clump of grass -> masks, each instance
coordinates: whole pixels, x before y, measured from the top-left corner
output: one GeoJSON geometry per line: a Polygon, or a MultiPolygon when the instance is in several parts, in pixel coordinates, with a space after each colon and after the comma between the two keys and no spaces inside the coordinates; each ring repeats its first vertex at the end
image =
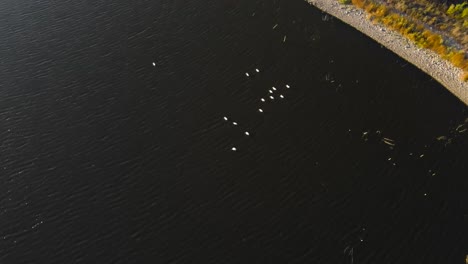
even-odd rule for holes
{"type": "Polygon", "coordinates": [[[364,8],[364,7],[366,4],[364,0],[351,0],[352,4],[360,8],[364,8]]]}
{"type": "Polygon", "coordinates": [[[450,5],[450,6],[446,12],[449,15],[453,16],[457,18],[462,18],[468,17],[468,2],[464,2],[464,3],[453,5],[455,4],[450,5]]]}
{"type": "MultiPolygon", "coordinates": [[[[466,82],[468,82],[468,71],[465,71],[462,76],[462,80],[466,82]]],[[[467,257],[467,264],[468,264],[468,255],[467,257]]]]}
{"type": "Polygon", "coordinates": [[[338,3],[345,4],[351,4],[351,0],[337,0],[340,2],[338,3]]]}
{"type": "Polygon", "coordinates": [[[458,67],[462,68],[466,65],[465,63],[466,59],[465,58],[465,54],[462,52],[452,52],[447,55],[447,56],[451,63],[458,67]]]}

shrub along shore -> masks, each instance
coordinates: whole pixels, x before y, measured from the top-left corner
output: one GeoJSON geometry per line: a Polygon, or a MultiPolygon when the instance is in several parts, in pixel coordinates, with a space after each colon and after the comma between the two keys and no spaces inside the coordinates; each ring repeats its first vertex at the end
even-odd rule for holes
{"type": "MultiPolygon", "coordinates": [[[[468,64],[467,51],[464,39],[466,35],[465,31],[458,32],[456,28],[464,27],[463,6],[451,6],[453,15],[448,14],[442,19],[431,18],[432,24],[416,19],[414,15],[408,15],[384,1],[379,3],[369,0],[306,0],[311,4],[349,24],[378,42],[427,73],[442,84],[466,104],[468,105],[468,64]],[[451,20],[448,25],[437,22],[451,20]],[[446,30],[450,26],[452,30],[446,30]]],[[[412,14],[420,14],[408,8],[412,14]]]]}

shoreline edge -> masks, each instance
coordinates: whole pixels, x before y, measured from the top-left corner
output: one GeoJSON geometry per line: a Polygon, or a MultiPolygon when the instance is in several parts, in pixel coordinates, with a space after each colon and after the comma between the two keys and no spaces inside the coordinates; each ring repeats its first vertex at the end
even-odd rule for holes
{"type": "Polygon", "coordinates": [[[375,24],[367,18],[365,11],[351,5],[340,4],[337,0],[305,0],[310,4],[316,7],[322,11],[335,17],[366,35],[401,57],[429,75],[441,84],[468,106],[468,82],[461,81],[462,70],[456,67],[433,52],[429,50],[417,47],[417,45],[398,33],[378,23],[375,24]]]}

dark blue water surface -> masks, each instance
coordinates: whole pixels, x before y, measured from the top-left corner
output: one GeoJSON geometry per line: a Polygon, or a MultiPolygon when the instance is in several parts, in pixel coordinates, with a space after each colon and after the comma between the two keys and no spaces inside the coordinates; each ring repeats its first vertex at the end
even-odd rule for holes
{"type": "Polygon", "coordinates": [[[230,0],[50,1],[4,0],[0,5],[0,263],[410,263],[463,263],[468,249],[468,108],[431,78],[355,30],[323,14],[302,0],[230,0]],[[268,91],[273,86],[277,89],[269,99],[268,91]]]}

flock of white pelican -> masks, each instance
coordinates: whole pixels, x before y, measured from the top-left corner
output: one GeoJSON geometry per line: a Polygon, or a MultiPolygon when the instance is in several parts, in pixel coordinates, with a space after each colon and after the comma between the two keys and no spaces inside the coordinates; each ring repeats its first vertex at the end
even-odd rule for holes
{"type": "MultiPolygon", "coordinates": [[[[273,86],[268,91],[268,97],[264,97],[260,98],[260,102],[264,104],[267,100],[264,98],[269,98],[270,100],[274,100],[275,98],[274,96],[277,91],[278,93],[280,89],[273,86]]],[[[235,121],[230,121],[230,119],[226,116],[224,116],[223,119],[224,121],[229,122],[234,126],[238,126],[238,123],[235,121]]],[[[251,135],[249,131],[244,131],[244,135],[246,136],[250,136],[251,135]]],[[[264,113],[263,107],[262,109],[260,105],[260,108],[258,108],[258,112],[260,113],[264,113]]],[[[282,94],[277,95],[280,99],[284,99],[286,97],[282,94]]],[[[292,87],[288,84],[287,84],[283,87],[286,89],[290,89],[292,87]]],[[[236,151],[238,150],[235,146],[231,147],[231,151],[236,151]]],[[[246,72],[245,75],[246,77],[250,77],[252,73],[246,72]]],[[[254,73],[260,73],[260,71],[257,67],[254,71],[256,72],[254,73]]]]}

